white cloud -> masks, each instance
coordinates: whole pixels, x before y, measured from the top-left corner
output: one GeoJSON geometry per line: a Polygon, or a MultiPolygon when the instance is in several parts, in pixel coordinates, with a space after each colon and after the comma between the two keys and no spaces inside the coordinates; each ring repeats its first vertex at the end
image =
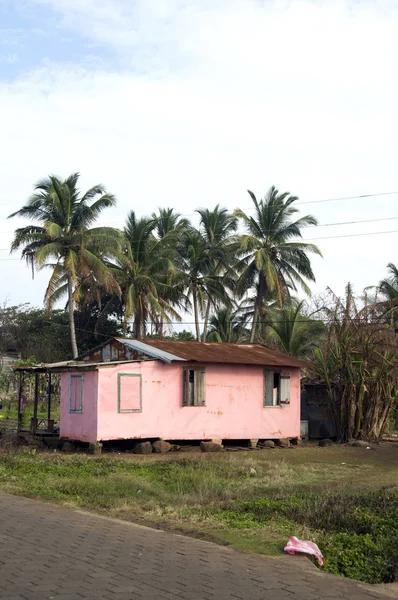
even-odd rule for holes
{"type": "Polygon", "coordinates": [[[0,53],[0,64],[1,62],[5,63],[14,64],[18,62],[19,60],[19,58],[17,54],[15,53],[8,53],[4,54],[0,53]]]}
{"type": "MultiPolygon", "coordinates": [[[[130,208],[146,215],[161,205],[173,207],[185,214],[200,206],[213,206],[218,202],[231,208],[250,205],[245,189],[250,188],[260,197],[272,183],[307,200],[398,189],[395,160],[398,125],[396,114],[398,84],[393,77],[398,46],[397,17],[390,2],[379,3],[311,2],[202,1],[194,3],[194,8],[176,0],[153,2],[118,0],[28,0],[53,7],[61,16],[60,28],[75,28],[92,41],[117,50],[123,59],[123,71],[95,66],[48,64],[11,83],[0,84],[0,102],[2,106],[2,138],[7,142],[0,147],[0,218],[24,202],[36,180],[50,172],[66,175],[75,170],[81,171],[84,188],[100,180],[119,197],[119,207],[106,217],[111,222],[123,219],[130,208]]],[[[315,261],[318,291],[328,285],[340,292],[349,279],[359,290],[384,276],[386,262],[396,260],[393,251],[397,235],[319,241],[326,259],[315,261]]],[[[396,196],[302,206],[303,210],[314,212],[323,223],[398,215],[396,196]]],[[[316,237],[366,231],[398,229],[393,222],[314,229],[306,237],[316,237]]],[[[28,283],[29,274],[19,268],[21,280],[5,291],[20,302],[28,296],[38,302],[42,300],[28,283]]],[[[17,263],[0,263],[0,268],[17,263]]]]}

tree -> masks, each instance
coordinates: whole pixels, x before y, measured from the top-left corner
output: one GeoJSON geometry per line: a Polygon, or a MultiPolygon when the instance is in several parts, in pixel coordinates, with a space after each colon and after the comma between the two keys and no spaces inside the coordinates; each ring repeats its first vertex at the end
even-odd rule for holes
{"type": "Polygon", "coordinates": [[[387,267],[390,276],[380,282],[378,287],[380,292],[384,294],[390,301],[398,301],[398,268],[392,263],[388,263],[387,267]]]}
{"type": "Polygon", "coordinates": [[[210,245],[201,231],[191,228],[184,233],[179,251],[182,262],[180,277],[185,293],[185,305],[186,309],[193,307],[196,337],[196,341],[201,341],[200,320],[201,315],[205,314],[209,301],[214,305],[217,301],[228,302],[223,275],[219,275],[219,263],[223,260],[224,252],[219,246],[210,245]]]}
{"type": "Polygon", "coordinates": [[[264,199],[258,201],[252,191],[248,192],[254,204],[255,214],[251,217],[239,208],[234,213],[242,222],[247,232],[240,238],[240,260],[237,267],[240,273],[237,289],[237,293],[242,296],[255,287],[255,300],[250,343],[255,341],[261,311],[268,300],[276,298],[280,307],[290,296],[290,290],[296,290],[298,284],[307,294],[311,294],[306,280],[315,281],[308,254],[313,253],[321,256],[320,250],[315,245],[295,240],[302,237],[302,229],[307,226],[317,224],[317,220],[311,215],[304,216],[296,220],[291,219],[299,211],[293,205],[298,199],[286,192],[281,194],[275,187],[271,187],[264,199]]]}
{"type": "Polygon", "coordinates": [[[75,302],[79,292],[79,285],[83,282],[95,282],[108,291],[118,292],[117,284],[102,260],[103,254],[115,252],[119,243],[119,235],[116,230],[107,227],[89,228],[104,209],[115,205],[117,199],[111,194],[107,193],[103,185],[97,185],[91,188],[81,197],[77,186],[80,174],[74,173],[65,180],[52,176],[37,183],[33,194],[22,208],[11,215],[26,218],[37,223],[16,230],[11,248],[11,253],[22,248],[22,257],[34,268],[41,269],[51,266],[52,272],[45,295],[46,308],[51,309],[56,301],[66,294],[68,298],[69,325],[73,358],[78,355],[74,317],[75,302]]]}
{"type": "Polygon", "coordinates": [[[152,218],[155,222],[155,230],[157,237],[161,239],[167,236],[171,236],[175,237],[182,233],[186,229],[190,226],[188,219],[181,219],[181,215],[175,212],[173,208],[159,208],[159,214],[153,213],[152,218]]]}
{"type": "Polygon", "coordinates": [[[243,321],[238,315],[237,311],[234,311],[230,308],[222,307],[217,309],[215,313],[210,318],[210,324],[209,331],[207,335],[207,341],[212,342],[241,343],[246,340],[246,332],[243,321]]]}
{"type": "Polygon", "coordinates": [[[325,327],[322,321],[313,319],[311,315],[307,316],[304,312],[304,301],[299,302],[294,302],[286,307],[278,311],[274,311],[273,317],[268,326],[270,332],[272,337],[275,341],[279,350],[284,353],[299,358],[312,358],[315,348],[319,347],[321,340],[325,333],[325,327]]]}
{"type": "Polygon", "coordinates": [[[200,216],[200,232],[207,244],[208,250],[210,257],[207,276],[209,284],[207,304],[205,310],[205,317],[202,337],[202,341],[206,340],[209,319],[211,308],[216,308],[217,300],[230,309],[232,305],[228,293],[228,289],[232,291],[235,283],[235,279],[234,275],[231,271],[232,261],[237,248],[235,233],[237,229],[237,218],[232,215],[225,209],[220,209],[219,204],[211,211],[208,209],[201,209],[197,210],[200,216]],[[211,293],[212,289],[217,284],[218,292],[214,298],[211,293]]]}
{"type": "Polygon", "coordinates": [[[170,262],[172,258],[170,254],[169,238],[171,234],[167,233],[161,238],[155,238],[154,231],[157,225],[156,219],[144,218],[137,219],[135,212],[131,211],[128,216],[124,230],[121,249],[116,255],[113,263],[108,263],[109,268],[119,283],[122,293],[122,299],[124,306],[124,323],[123,330],[125,335],[129,319],[133,319],[132,333],[135,338],[146,337],[148,322],[152,323],[158,332],[164,322],[170,321],[171,316],[180,321],[179,315],[173,308],[169,300],[171,295],[174,281],[170,271],[170,262]]]}
{"type": "Polygon", "coordinates": [[[380,293],[383,299],[379,305],[382,311],[383,316],[388,318],[391,324],[395,324],[397,320],[398,308],[398,268],[392,263],[390,263],[386,266],[389,272],[389,276],[378,283],[377,290],[380,293]]]}
{"type": "Polygon", "coordinates": [[[368,306],[358,307],[350,284],[348,284],[344,300],[331,293],[333,303],[323,311],[328,321],[326,341],[315,352],[315,363],[317,375],[326,383],[340,439],[345,442],[353,438],[361,438],[379,441],[387,424],[391,410],[396,403],[398,395],[398,351],[397,338],[393,327],[381,318],[377,309],[368,306]]]}

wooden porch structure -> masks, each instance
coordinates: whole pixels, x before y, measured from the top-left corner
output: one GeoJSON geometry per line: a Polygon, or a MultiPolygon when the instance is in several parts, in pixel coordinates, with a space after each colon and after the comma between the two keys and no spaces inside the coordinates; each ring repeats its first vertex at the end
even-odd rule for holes
{"type": "Polygon", "coordinates": [[[19,366],[13,368],[19,373],[18,392],[18,418],[17,431],[26,433],[28,432],[34,435],[58,436],[58,432],[54,432],[55,421],[52,417],[52,398],[53,394],[52,375],[51,371],[45,366],[41,367],[19,366]],[[23,429],[23,394],[24,376],[26,373],[30,376],[34,375],[34,394],[33,415],[30,421],[30,425],[29,430],[23,429]],[[47,414],[45,418],[38,417],[39,397],[39,380],[40,374],[47,374],[47,414]]]}

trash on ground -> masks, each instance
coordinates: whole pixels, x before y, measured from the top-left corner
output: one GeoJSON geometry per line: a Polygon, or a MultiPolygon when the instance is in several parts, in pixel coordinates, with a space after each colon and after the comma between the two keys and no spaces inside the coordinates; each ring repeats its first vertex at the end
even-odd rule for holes
{"type": "Polygon", "coordinates": [[[306,554],[314,556],[322,567],[323,563],[323,558],[322,554],[320,550],[316,544],[310,541],[306,541],[300,540],[293,536],[289,540],[284,549],[285,552],[291,555],[298,553],[306,554]]]}

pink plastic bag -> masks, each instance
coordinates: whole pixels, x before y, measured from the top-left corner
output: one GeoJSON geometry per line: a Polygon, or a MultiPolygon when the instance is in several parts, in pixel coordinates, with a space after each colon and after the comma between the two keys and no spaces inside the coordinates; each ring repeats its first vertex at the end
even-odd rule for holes
{"type": "Polygon", "coordinates": [[[316,544],[310,541],[303,541],[293,536],[289,540],[284,549],[285,552],[291,555],[298,553],[306,554],[310,555],[315,556],[318,562],[322,567],[323,563],[323,558],[322,554],[320,550],[316,544]]]}

